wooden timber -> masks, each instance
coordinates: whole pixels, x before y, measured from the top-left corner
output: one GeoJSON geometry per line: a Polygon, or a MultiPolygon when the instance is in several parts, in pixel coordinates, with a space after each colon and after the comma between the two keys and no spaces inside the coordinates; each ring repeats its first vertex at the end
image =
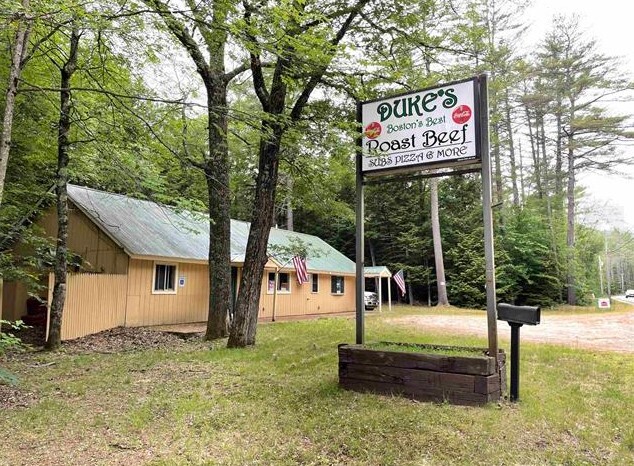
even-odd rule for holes
{"type": "Polygon", "coordinates": [[[435,345],[417,345],[421,352],[385,350],[368,348],[362,345],[350,345],[344,344],[339,346],[339,383],[342,388],[356,391],[398,395],[422,401],[450,402],[455,404],[478,405],[499,401],[506,388],[505,354],[500,350],[498,357],[500,369],[496,372],[494,358],[488,356],[485,349],[446,347],[435,345]],[[450,351],[455,349],[473,351],[474,356],[453,356],[450,351]],[[444,349],[448,350],[448,354],[438,353],[444,349]],[[433,352],[424,353],[426,349],[433,352]]]}

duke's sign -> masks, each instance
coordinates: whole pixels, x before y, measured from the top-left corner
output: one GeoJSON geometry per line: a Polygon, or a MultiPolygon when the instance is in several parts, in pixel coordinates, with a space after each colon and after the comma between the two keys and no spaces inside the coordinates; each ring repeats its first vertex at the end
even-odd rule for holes
{"type": "Polygon", "coordinates": [[[361,114],[362,136],[361,144],[362,160],[362,172],[368,174],[396,169],[420,169],[422,165],[450,165],[455,162],[469,160],[476,160],[480,159],[477,122],[479,115],[476,96],[476,78],[464,81],[456,82],[395,97],[361,103],[361,114]]]}

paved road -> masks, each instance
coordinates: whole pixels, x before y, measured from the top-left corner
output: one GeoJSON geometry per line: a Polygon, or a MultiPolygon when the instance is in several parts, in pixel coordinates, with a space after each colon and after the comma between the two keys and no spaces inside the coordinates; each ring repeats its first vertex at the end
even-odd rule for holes
{"type": "MultiPolygon", "coordinates": [[[[567,346],[630,353],[634,354],[634,309],[629,312],[608,312],[604,314],[552,315],[542,312],[541,324],[537,326],[523,326],[521,330],[521,341],[527,341],[566,345],[567,346]]],[[[423,330],[476,335],[486,337],[487,331],[486,315],[483,311],[482,315],[428,315],[399,317],[389,320],[400,325],[415,326],[423,330]]],[[[500,339],[510,340],[510,328],[505,322],[498,322],[498,330],[500,339]]]]}
{"type": "Polygon", "coordinates": [[[634,298],[627,298],[623,295],[613,295],[612,298],[614,300],[634,304],[634,298]]]}

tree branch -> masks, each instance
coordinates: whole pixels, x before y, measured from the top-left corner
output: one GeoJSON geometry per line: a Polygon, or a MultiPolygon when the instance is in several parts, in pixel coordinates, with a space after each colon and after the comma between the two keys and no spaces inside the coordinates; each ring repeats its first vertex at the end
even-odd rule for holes
{"type": "MultiPolygon", "coordinates": [[[[328,63],[321,65],[315,74],[314,73],[300,94],[291,111],[290,116],[292,121],[297,121],[301,116],[303,110],[309,99],[311,94],[322,78],[332,60],[333,55],[331,54],[328,63]]],[[[355,6],[337,32],[335,37],[329,42],[333,49],[337,47],[351,26],[353,21],[361,12],[363,8],[370,0],[360,0],[355,6]]]]}
{"type": "MultiPolygon", "coordinates": [[[[264,111],[268,111],[270,107],[270,96],[267,89],[263,73],[263,66],[260,59],[259,53],[257,54],[252,50],[250,50],[250,66],[252,73],[254,89],[264,111]]],[[[252,12],[252,6],[245,0],[242,1],[245,9],[244,16],[247,27],[245,34],[247,38],[252,44],[255,49],[259,50],[260,48],[256,37],[247,29],[252,26],[251,18],[252,12]]]]}
{"type": "Polygon", "coordinates": [[[43,87],[30,83],[23,79],[19,81],[30,87],[20,89],[19,92],[58,92],[66,90],[73,91],[98,93],[124,99],[147,101],[152,102],[186,106],[193,107],[207,108],[207,106],[193,102],[189,102],[182,100],[175,100],[147,97],[136,95],[128,95],[118,93],[101,88],[75,87],[74,86],[67,89],[52,87],[43,87]]]}
{"type": "Polygon", "coordinates": [[[207,62],[198,45],[183,23],[178,20],[165,3],[160,0],[141,0],[147,5],[153,8],[163,19],[166,26],[176,37],[186,49],[196,65],[197,70],[206,86],[210,85],[211,77],[211,73],[207,62]]]}

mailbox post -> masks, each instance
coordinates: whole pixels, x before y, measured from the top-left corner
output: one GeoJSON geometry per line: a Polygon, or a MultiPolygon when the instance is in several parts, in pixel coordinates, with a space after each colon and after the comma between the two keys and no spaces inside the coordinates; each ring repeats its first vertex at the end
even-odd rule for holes
{"type": "Polygon", "coordinates": [[[535,306],[517,306],[500,302],[497,307],[498,313],[498,320],[507,321],[511,328],[511,370],[510,401],[517,401],[519,398],[519,385],[520,327],[525,324],[530,325],[538,325],[540,322],[540,308],[535,306]]]}

